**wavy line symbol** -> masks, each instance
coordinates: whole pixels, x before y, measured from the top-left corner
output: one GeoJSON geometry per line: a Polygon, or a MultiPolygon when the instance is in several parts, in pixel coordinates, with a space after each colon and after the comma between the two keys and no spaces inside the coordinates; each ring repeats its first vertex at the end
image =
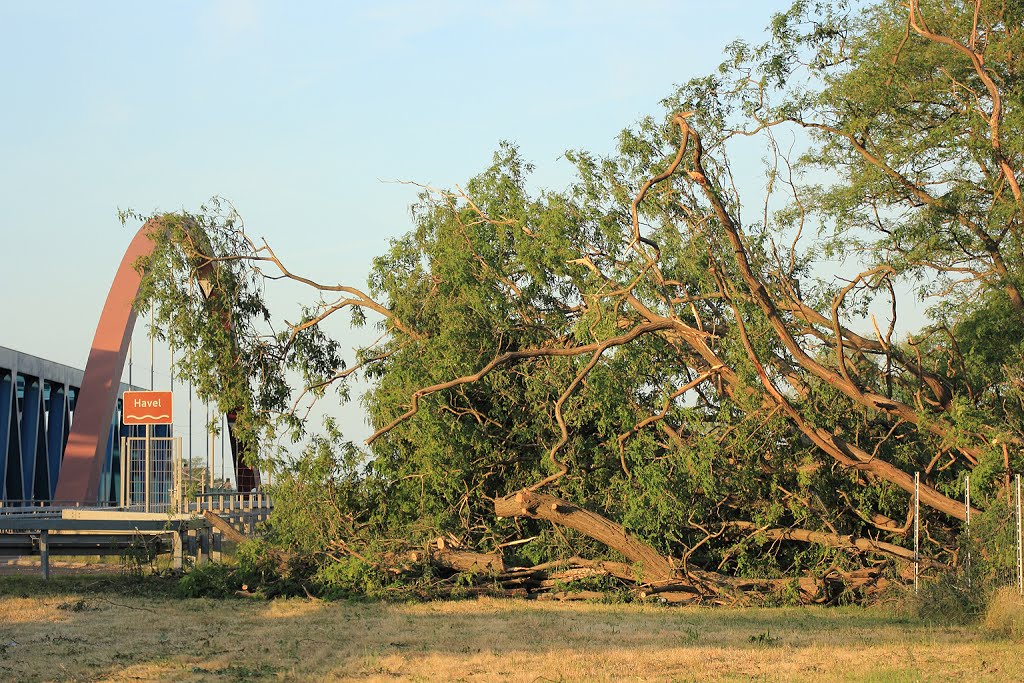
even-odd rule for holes
{"type": "Polygon", "coordinates": [[[129,415],[125,417],[128,419],[132,419],[136,420],[145,419],[157,419],[168,418],[171,416],[167,414],[157,415],[141,414],[143,415],[129,415]]]}

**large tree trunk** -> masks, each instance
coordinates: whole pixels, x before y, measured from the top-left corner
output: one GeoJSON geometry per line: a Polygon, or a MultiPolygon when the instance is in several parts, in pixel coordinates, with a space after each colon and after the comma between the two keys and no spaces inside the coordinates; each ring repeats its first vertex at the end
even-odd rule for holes
{"type": "Polygon", "coordinates": [[[504,572],[506,568],[503,559],[499,554],[493,553],[488,554],[474,552],[461,547],[453,547],[451,543],[442,538],[437,538],[435,543],[426,547],[421,551],[414,551],[410,553],[410,559],[416,562],[426,560],[435,565],[456,571],[477,574],[490,574],[504,572]]]}
{"type": "Polygon", "coordinates": [[[545,520],[574,529],[604,544],[623,555],[638,567],[635,571],[647,583],[670,580],[675,574],[669,561],[650,546],[629,535],[623,527],[599,515],[552,496],[528,491],[521,491],[515,494],[496,499],[494,503],[495,514],[500,517],[523,517],[545,520]]]}

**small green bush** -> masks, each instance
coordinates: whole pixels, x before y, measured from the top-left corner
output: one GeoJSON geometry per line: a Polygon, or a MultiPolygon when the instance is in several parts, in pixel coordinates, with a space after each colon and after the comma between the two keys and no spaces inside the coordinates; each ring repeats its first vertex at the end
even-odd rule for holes
{"type": "Polygon", "coordinates": [[[237,580],[235,568],[221,563],[206,563],[195,566],[181,577],[178,585],[181,595],[185,597],[199,597],[222,598],[234,595],[235,591],[241,588],[241,583],[237,580]]]}
{"type": "Polygon", "coordinates": [[[318,570],[312,579],[320,596],[326,599],[345,599],[357,596],[374,597],[382,597],[384,582],[377,569],[356,557],[348,557],[325,565],[318,570]]]}

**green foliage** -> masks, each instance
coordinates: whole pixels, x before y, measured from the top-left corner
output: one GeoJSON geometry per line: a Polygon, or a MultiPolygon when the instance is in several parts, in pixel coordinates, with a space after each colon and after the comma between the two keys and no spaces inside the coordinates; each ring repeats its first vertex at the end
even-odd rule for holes
{"type": "Polygon", "coordinates": [[[962,577],[942,576],[935,579],[922,581],[918,593],[909,597],[909,603],[912,615],[931,623],[950,625],[962,625],[975,623],[984,616],[991,593],[991,588],[984,586],[967,586],[962,577]]]}
{"type": "Polygon", "coordinates": [[[989,506],[982,515],[972,518],[971,533],[969,540],[965,535],[960,538],[960,547],[961,565],[969,574],[969,583],[983,593],[989,593],[1014,581],[1016,576],[1016,537],[1015,512],[1005,498],[994,498],[989,506]],[[970,556],[969,567],[967,562],[968,552],[970,556]]]}
{"type": "Polygon", "coordinates": [[[236,568],[230,565],[219,563],[202,563],[194,566],[181,577],[178,584],[180,593],[183,597],[196,598],[200,597],[215,598],[223,598],[233,596],[236,591],[241,589],[242,582],[238,580],[236,568]]]}
{"type": "Polygon", "coordinates": [[[953,571],[927,577],[921,581],[919,593],[906,596],[906,605],[913,615],[931,622],[943,624],[971,624],[983,619],[1005,621],[1006,587],[1016,583],[1016,540],[1014,512],[1007,503],[1004,498],[994,498],[983,514],[972,518],[969,538],[965,532],[958,540],[959,566],[953,571]]]}
{"type": "Polygon", "coordinates": [[[312,578],[313,583],[317,586],[319,595],[326,599],[337,599],[359,597],[381,598],[385,596],[384,588],[386,581],[375,567],[358,558],[348,557],[327,564],[318,570],[312,578]]]}
{"type": "Polygon", "coordinates": [[[1024,90],[1017,61],[1024,47],[1022,8],[986,0],[978,4],[932,2],[909,22],[905,3],[798,2],[773,18],[762,45],[734,42],[717,73],[685,82],[664,100],[665,116],[648,116],[621,133],[612,155],[567,151],[577,179],[563,190],[531,190],[531,166],[510,142],[500,145],[488,167],[455,191],[424,191],[412,211],[412,227],[373,262],[368,293],[343,287],[344,303],[307,305],[276,333],[261,290],[268,251],[246,239],[233,209],[218,202],[198,214],[161,214],[155,255],[139,264],[148,275],[138,305],[154,304],[160,329],[183,351],[177,369],[224,410],[237,410],[243,439],[275,444],[284,432],[302,440],[278,466],[270,543],[308,558],[292,577],[263,550],[242,564],[283,593],[307,586],[331,595],[378,594],[400,581],[377,570],[408,549],[447,535],[482,551],[508,546],[511,560],[537,562],[576,555],[617,558],[593,538],[530,519],[496,519],[493,501],[532,485],[614,520],[658,551],[689,564],[756,578],[862,568],[870,559],[828,543],[781,542],[756,530],[794,528],[910,546],[906,521],[913,472],[922,472],[924,553],[946,564],[960,558],[960,503],[969,474],[980,516],[975,572],[1003,572],[1006,475],[1020,468],[1024,429],[1024,216],[1013,170],[1024,167],[1024,90]],[[323,398],[332,384],[346,401],[350,376],[370,384],[361,401],[375,433],[367,450],[349,442],[331,419],[314,435],[290,407],[303,397],[323,398]],[[320,320],[348,306],[357,327],[374,318],[383,335],[347,365],[320,320]],[[925,300],[929,316],[922,329],[902,329],[908,291],[925,300]],[[732,171],[757,143],[764,161],[758,182],[732,171]]]}
{"type": "Polygon", "coordinates": [[[338,538],[351,538],[363,517],[363,510],[373,510],[379,499],[374,498],[373,486],[364,469],[364,455],[339,432],[334,421],[328,418],[325,422],[323,434],[312,435],[300,455],[276,473],[271,493],[276,503],[270,535],[288,549],[311,553],[322,553],[338,538]]]}
{"type": "Polygon", "coordinates": [[[777,636],[772,636],[770,630],[765,631],[748,637],[750,643],[761,646],[771,646],[779,644],[782,639],[777,636]]]}
{"type": "MultiPolygon", "coordinates": [[[[256,265],[268,257],[245,236],[243,222],[231,205],[218,197],[196,212],[161,213],[148,217],[153,226],[149,234],[156,245],[151,255],[140,258],[135,267],[145,274],[135,304],[137,310],[153,312],[153,334],[176,351],[173,374],[190,381],[199,399],[216,405],[222,414],[235,414],[234,434],[244,443],[255,445],[282,430],[297,438],[302,432],[302,422],[289,411],[292,389],[287,373],[298,373],[307,387],[320,384],[342,366],[337,342],[325,336],[316,324],[311,324],[312,312],[304,309],[297,331],[290,335],[274,333],[264,295],[264,275],[256,265]]],[[[122,212],[122,220],[147,218],[133,212],[122,212]]],[[[322,388],[312,388],[313,395],[323,394],[322,388]]],[[[248,447],[247,452],[256,458],[257,450],[248,447]]]]}

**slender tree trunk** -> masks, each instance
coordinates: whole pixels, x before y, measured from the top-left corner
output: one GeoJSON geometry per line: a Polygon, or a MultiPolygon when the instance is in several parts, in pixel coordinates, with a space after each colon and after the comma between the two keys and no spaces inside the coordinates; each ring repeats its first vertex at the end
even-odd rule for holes
{"type": "MultiPolygon", "coordinates": [[[[776,528],[760,529],[754,523],[743,521],[726,522],[728,527],[747,530],[756,531],[771,540],[789,540],[805,542],[837,548],[848,548],[866,552],[894,556],[905,561],[913,562],[915,558],[914,551],[897,545],[867,538],[801,529],[776,528]]],[[[940,563],[930,559],[922,558],[923,562],[926,566],[945,566],[940,563]]]]}

